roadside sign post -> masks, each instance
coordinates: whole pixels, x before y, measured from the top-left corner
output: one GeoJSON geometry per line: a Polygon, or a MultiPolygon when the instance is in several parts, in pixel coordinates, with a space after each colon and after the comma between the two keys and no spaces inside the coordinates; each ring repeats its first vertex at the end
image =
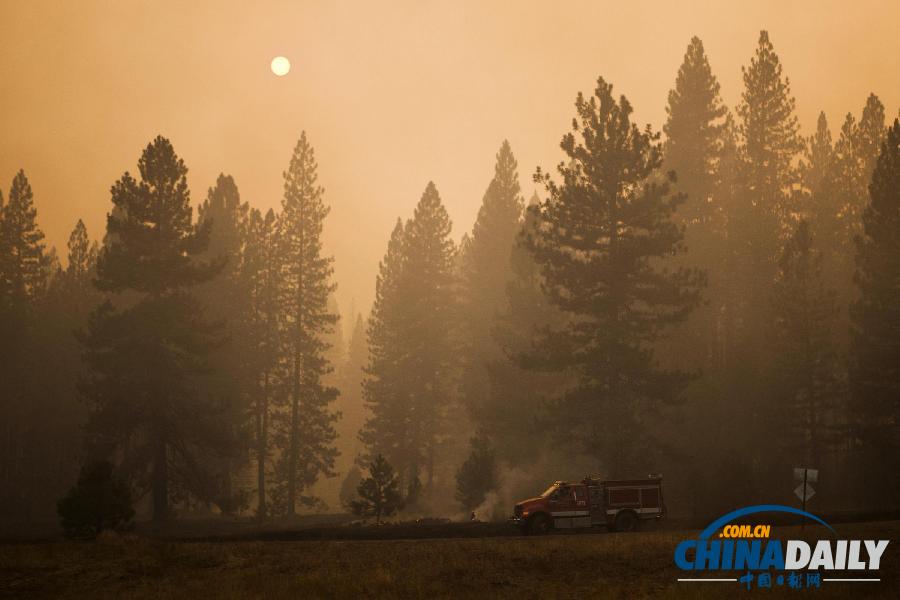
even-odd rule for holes
{"type": "MultiPolygon", "coordinates": [[[[802,510],[806,513],[807,488],[808,482],[807,483],[808,475],[808,470],[804,468],[803,475],[804,473],[803,482],[803,487],[802,510]]],[[[801,521],[801,531],[805,530],[805,514],[801,521]]]]}
{"type": "MultiPolygon", "coordinates": [[[[813,469],[805,467],[794,467],[794,480],[803,482],[795,488],[794,492],[802,502],[802,509],[805,513],[807,500],[812,498],[816,491],[808,483],[817,483],[818,479],[818,469],[813,469]]],[[[801,530],[805,529],[805,518],[801,516],[801,530]]]]}

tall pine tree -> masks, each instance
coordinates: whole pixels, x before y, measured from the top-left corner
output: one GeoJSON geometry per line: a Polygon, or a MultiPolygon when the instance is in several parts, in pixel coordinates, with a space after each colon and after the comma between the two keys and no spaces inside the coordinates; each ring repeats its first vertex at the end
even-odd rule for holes
{"type": "MultiPolygon", "coordinates": [[[[499,459],[509,465],[522,466],[533,458],[530,449],[546,440],[548,420],[544,410],[545,402],[572,384],[573,374],[565,371],[557,372],[557,364],[538,370],[531,357],[538,352],[545,331],[562,327],[566,320],[565,314],[552,304],[544,290],[540,267],[526,245],[528,237],[535,234],[540,221],[537,210],[527,210],[509,259],[512,278],[506,288],[506,308],[499,314],[491,332],[502,354],[487,365],[490,382],[490,400],[481,408],[476,419],[479,429],[494,443],[499,459]]],[[[529,202],[529,207],[537,207],[541,200],[535,192],[529,202]]]]}
{"type": "Polygon", "coordinates": [[[406,227],[407,279],[412,288],[409,318],[414,325],[411,352],[405,375],[410,379],[414,415],[413,427],[414,458],[423,457],[424,463],[414,462],[410,470],[413,481],[418,475],[420,467],[425,469],[427,490],[432,490],[441,445],[443,441],[453,442],[445,423],[455,394],[458,360],[455,341],[452,334],[457,315],[457,292],[453,266],[455,247],[450,237],[451,221],[434,184],[429,182],[406,227]]]}
{"type": "Polygon", "coordinates": [[[664,168],[677,174],[673,189],[686,195],[686,200],[675,215],[676,221],[684,225],[686,252],[679,260],[683,265],[703,270],[708,276],[707,300],[672,337],[672,348],[667,354],[667,362],[689,369],[701,368],[708,372],[718,366],[721,360],[719,349],[721,335],[718,318],[721,312],[721,284],[724,268],[725,213],[718,193],[718,184],[724,122],[727,112],[720,97],[720,85],[712,72],[701,40],[693,36],[677,75],[674,88],[669,92],[667,110],[668,119],[663,128],[666,137],[664,145],[664,168]]]}
{"type": "Polygon", "coordinates": [[[840,134],[834,146],[833,158],[828,180],[830,188],[822,191],[822,201],[816,202],[818,236],[824,252],[823,273],[828,286],[836,292],[839,313],[836,325],[839,348],[842,353],[848,353],[850,344],[850,330],[849,307],[859,296],[853,282],[855,245],[853,239],[862,232],[862,214],[869,201],[868,188],[885,130],[883,106],[873,93],[868,99],[859,120],[849,113],[845,117],[840,134]]]}
{"type": "Polygon", "coordinates": [[[29,335],[35,365],[29,373],[28,393],[30,397],[30,414],[27,418],[28,428],[34,436],[29,445],[29,452],[32,487],[28,504],[32,511],[46,518],[54,513],[56,502],[76,479],[83,456],[83,429],[87,414],[86,407],[79,401],[76,383],[84,368],[81,347],[73,333],[85,327],[90,314],[103,299],[92,283],[96,275],[97,245],[91,242],[83,222],[79,220],[69,236],[67,266],[64,270],[60,268],[49,279],[47,290],[35,304],[35,325],[29,335]],[[52,370],[42,369],[40,365],[53,365],[52,370]]]}
{"type": "Polygon", "coordinates": [[[222,434],[221,407],[203,399],[198,378],[207,368],[206,357],[219,336],[204,317],[191,289],[215,276],[221,265],[197,260],[208,244],[210,229],[193,225],[185,165],[166,138],[158,137],[145,148],[138,163],[139,181],[126,172],[111,188],[114,209],[107,219],[107,244],[99,255],[96,284],[100,290],[116,295],[116,305],[107,301],[92,314],[83,340],[89,372],[82,383],[82,393],[90,405],[89,438],[92,454],[121,456],[121,467],[139,487],[152,491],[153,520],[166,520],[172,498],[189,494],[210,502],[218,493],[214,474],[203,469],[205,451],[223,451],[227,441],[222,434]]]}
{"type": "MultiPolygon", "coordinates": [[[[792,231],[800,209],[795,191],[799,176],[793,162],[803,147],[788,78],[784,76],[781,63],[766,32],[762,30],[755,55],[743,70],[744,90],[737,111],[739,118],[739,191],[735,198],[729,223],[730,273],[736,304],[731,309],[736,325],[727,351],[733,359],[729,383],[725,393],[731,404],[733,417],[752,424],[750,431],[767,428],[775,418],[774,401],[766,392],[764,382],[773,365],[766,331],[773,318],[771,298],[777,271],[777,260],[784,241],[792,231]]],[[[758,445],[752,437],[736,430],[735,444],[757,467],[757,474],[768,476],[775,472],[767,461],[778,460],[774,449],[758,445]]]]}
{"type": "Polygon", "coordinates": [[[721,207],[715,203],[714,195],[717,177],[718,158],[721,150],[721,134],[727,110],[722,103],[719,82],[712,72],[701,39],[693,37],[688,47],[682,64],[677,75],[674,88],[669,92],[666,110],[668,117],[663,129],[666,137],[664,147],[664,165],[667,170],[673,170],[677,177],[675,188],[688,196],[685,205],[679,209],[678,219],[689,225],[694,224],[701,225],[706,230],[721,230],[721,207]]]}
{"type": "Polygon", "coordinates": [[[204,392],[214,398],[225,407],[229,433],[234,439],[233,452],[214,468],[220,471],[222,495],[216,502],[226,513],[233,513],[241,507],[243,496],[237,481],[244,465],[241,460],[249,438],[246,395],[242,394],[240,366],[243,360],[244,350],[240,347],[247,334],[242,328],[242,317],[247,311],[248,299],[241,275],[242,262],[247,233],[248,205],[241,202],[239,191],[232,177],[220,174],[198,210],[198,221],[211,229],[209,244],[202,258],[222,262],[223,268],[217,277],[197,287],[197,294],[207,318],[222,326],[224,342],[212,351],[209,358],[212,373],[205,381],[204,392]]]}
{"type": "Polygon", "coordinates": [[[884,106],[880,100],[874,93],[870,93],[861,114],[858,126],[855,133],[854,147],[860,164],[863,180],[867,189],[878,160],[886,134],[886,126],[884,106]]]}
{"type": "Polygon", "coordinates": [[[833,204],[835,155],[831,134],[825,114],[821,112],[817,120],[816,132],[806,140],[805,156],[800,166],[801,179],[804,192],[808,195],[809,206],[804,212],[814,227],[818,230],[827,230],[834,227],[828,222],[832,220],[833,204]]]}
{"type": "Polygon", "coordinates": [[[413,450],[410,438],[412,430],[409,426],[412,399],[405,374],[405,358],[412,350],[407,339],[411,325],[407,319],[408,297],[408,279],[406,275],[406,233],[402,221],[398,218],[389,240],[386,253],[379,265],[379,272],[376,279],[375,299],[368,322],[367,337],[369,352],[363,383],[363,396],[367,410],[366,422],[359,436],[368,451],[359,461],[360,467],[382,454],[390,463],[398,466],[402,485],[408,482],[412,461],[410,455],[413,450]]]}
{"type": "Polygon", "coordinates": [[[822,465],[826,454],[836,442],[840,424],[836,420],[836,410],[841,407],[844,379],[834,343],[834,323],[837,312],[834,292],[826,288],[821,271],[822,254],[815,247],[809,222],[801,221],[793,234],[787,241],[779,259],[773,298],[775,320],[771,324],[773,350],[776,356],[775,362],[773,395],[778,398],[778,428],[769,430],[785,452],[801,458],[807,464],[822,465]]]}
{"type": "Polygon", "coordinates": [[[279,232],[283,285],[283,324],[290,361],[290,394],[288,408],[279,420],[280,457],[276,469],[284,511],[288,515],[295,514],[298,502],[307,505],[317,504],[316,498],[303,492],[309,490],[322,475],[333,476],[333,466],[337,451],[333,444],[336,437],[334,423],[338,417],[329,407],[339,393],[337,389],[324,384],[323,378],[334,369],[325,356],[329,348],[328,338],[339,317],[328,309],[329,295],[334,291],[332,258],[323,256],[321,236],[325,219],[329,211],[323,200],[324,189],[317,183],[317,163],[311,146],[304,131],[295,147],[288,169],[284,174],[284,192],[279,232]]]}
{"type": "Polygon", "coordinates": [[[34,342],[36,319],[35,308],[46,286],[47,270],[51,263],[49,254],[45,252],[44,235],[37,223],[32,188],[24,172],[20,170],[14,176],[6,205],[0,201],[0,382],[0,417],[3,439],[0,455],[0,507],[12,514],[26,514],[35,498],[29,482],[31,471],[28,466],[32,443],[37,442],[29,432],[34,430],[36,414],[35,391],[31,385],[31,376],[42,371],[34,342]]]}
{"type": "Polygon", "coordinates": [[[251,408],[253,424],[253,451],[256,469],[256,485],[257,515],[262,519],[269,515],[267,484],[272,449],[271,422],[276,396],[282,396],[287,383],[284,344],[279,325],[281,304],[280,299],[281,268],[276,214],[271,209],[263,216],[257,208],[249,211],[247,239],[241,267],[242,288],[247,292],[248,306],[243,315],[241,329],[244,336],[241,342],[243,361],[241,365],[241,387],[251,408]]]}
{"type": "Polygon", "coordinates": [[[846,258],[845,264],[839,266],[840,271],[835,275],[843,288],[849,287],[853,266],[851,258],[853,254],[855,236],[862,232],[862,215],[869,201],[868,189],[885,134],[885,122],[883,106],[876,95],[870,95],[858,121],[848,112],[835,149],[835,188],[839,198],[835,217],[838,222],[837,238],[834,244],[840,254],[846,258]]]}
{"type": "Polygon", "coordinates": [[[461,249],[462,273],[462,314],[464,323],[463,342],[465,346],[462,388],[464,399],[473,417],[478,420],[490,396],[490,386],[487,365],[502,358],[501,351],[491,334],[497,317],[506,307],[506,288],[513,276],[510,263],[511,252],[520,229],[524,204],[521,196],[516,162],[508,142],[504,141],[496,156],[495,173],[485,193],[471,236],[461,249]]]}
{"type": "Polygon", "coordinates": [[[858,440],[864,451],[858,469],[865,479],[866,488],[886,506],[893,506],[900,498],[900,489],[895,478],[888,475],[897,469],[900,455],[900,314],[900,292],[897,285],[900,280],[900,120],[895,120],[887,135],[874,170],[869,190],[871,200],[862,216],[863,232],[856,239],[856,280],[860,295],[851,312],[853,325],[851,385],[855,414],[858,420],[858,440]]]}
{"type": "Polygon", "coordinates": [[[410,220],[404,226],[398,219],[376,282],[376,298],[369,324],[368,336],[370,357],[363,393],[370,415],[361,436],[371,457],[381,453],[397,466],[403,487],[415,493],[424,472],[427,492],[432,490],[436,475],[454,440],[448,429],[448,417],[454,402],[458,366],[455,339],[453,334],[457,304],[454,268],[455,249],[450,236],[451,223],[434,184],[429,182],[410,220]]]}
{"type": "Polygon", "coordinates": [[[545,288],[552,302],[572,318],[565,328],[552,334],[542,349],[545,362],[577,368],[580,384],[559,399],[558,413],[561,428],[588,454],[603,462],[610,476],[630,474],[651,466],[651,444],[645,422],[665,405],[677,401],[689,378],[682,373],[661,371],[654,362],[653,347],[666,328],[683,320],[697,304],[703,275],[691,269],[667,270],[664,259],[683,251],[681,230],[671,219],[683,196],[671,193],[668,181],[653,178],[662,161],[662,147],[649,129],[641,130],[631,120],[632,107],[626,98],[614,99],[611,85],[599,77],[593,97],[577,96],[573,131],[565,135],[560,145],[570,160],[559,165],[560,184],[538,170],[535,179],[544,182],[550,197],[537,208],[540,222],[529,243],[545,280],[545,288]]]}
{"type": "Polygon", "coordinates": [[[23,170],[19,170],[13,179],[6,205],[2,207],[3,215],[0,224],[0,241],[3,251],[0,255],[0,281],[2,285],[4,307],[19,317],[25,317],[32,302],[43,288],[48,260],[45,250],[44,235],[36,221],[37,210],[34,206],[32,188],[23,170]]]}
{"type": "Polygon", "coordinates": [[[773,259],[779,245],[771,237],[790,228],[790,220],[797,209],[791,203],[790,189],[797,179],[793,163],[795,156],[804,148],[799,134],[799,126],[795,111],[796,102],[791,93],[789,79],[783,75],[783,68],[766,31],[761,31],[756,53],[748,67],[743,68],[744,91],[737,112],[741,119],[740,130],[745,171],[744,177],[750,201],[759,214],[759,226],[766,222],[775,229],[760,231],[760,244],[768,243],[762,249],[773,259]]]}

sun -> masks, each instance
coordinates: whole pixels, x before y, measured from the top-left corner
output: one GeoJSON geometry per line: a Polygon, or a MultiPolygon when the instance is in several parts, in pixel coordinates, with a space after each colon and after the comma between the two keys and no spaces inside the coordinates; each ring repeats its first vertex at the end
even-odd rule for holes
{"type": "Polygon", "coordinates": [[[280,77],[288,74],[290,70],[291,66],[290,61],[286,57],[282,56],[278,56],[273,58],[270,66],[272,71],[275,75],[280,77]]]}

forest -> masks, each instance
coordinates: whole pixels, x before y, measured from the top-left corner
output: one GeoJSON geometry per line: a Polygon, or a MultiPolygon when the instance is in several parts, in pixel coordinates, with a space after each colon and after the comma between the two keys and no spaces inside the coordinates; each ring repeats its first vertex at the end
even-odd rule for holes
{"type": "Polygon", "coordinates": [[[792,468],[819,468],[815,511],[900,509],[900,163],[900,114],[871,94],[838,125],[820,115],[814,132],[801,132],[789,79],[765,30],[745,63],[739,104],[726,107],[701,39],[691,38],[665,103],[667,119],[660,132],[636,122],[626,92],[599,76],[593,90],[576,93],[570,131],[560,131],[563,160],[554,167],[520,168],[511,144],[501,141],[475,224],[454,231],[438,186],[422,172],[423,191],[413,213],[399,216],[385,243],[370,310],[340,315],[333,295],[339,283],[321,237],[330,211],[312,141],[302,132],[286,162],[280,209],[263,212],[242,198],[236,180],[223,172],[201,199],[187,187],[187,166],[165,136],[134,150],[138,168],[111,182],[105,231],[91,232],[78,220],[62,252],[46,244],[27,175],[21,169],[0,199],[0,522],[55,523],[59,503],[84,474],[105,463],[131,492],[139,518],[163,522],[196,514],[285,519],[299,514],[348,512],[373,461],[393,470],[404,518],[477,514],[483,519],[506,519],[514,501],[538,493],[552,480],[596,474],[617,479],[663,473],[669,512],[700,519],[751,503],[793,502],[792,468]],[[525,198],[526,180],[540,191],[525,198]]]}

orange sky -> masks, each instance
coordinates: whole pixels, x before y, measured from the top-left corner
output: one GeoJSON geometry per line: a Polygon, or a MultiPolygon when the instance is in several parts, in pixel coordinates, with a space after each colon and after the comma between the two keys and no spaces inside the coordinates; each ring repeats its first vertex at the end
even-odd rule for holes
{"type": "Polygon", "coordinates": [[[316,149],[331,215],[326,226],[326,248],[335,256],[341,308],[367,308],[372,299],[376,269],[396,217],[408,217],[429,179],[435,181],[453,220],[455,239],[471,227],[501,141],[508,138],[518,159],[523,188],[530,196],[535,165],[552,166],[559,160],[558,142],[571,120],[576,91],[590,91],[600,74],[631,99],[638,120],[662,126],[666,97],[691,35],[701,36],[729,107],[739,100],[742,65],[749,63],[760,28],[767,28],[791,81],[805,135],[809,133],[820,110],[825,110],[835,135],[847,110],[858,114],[870,91],[879,95],[891,120],[900,106],[900,3],[888,1],[593,2],[355,2],[0,0],[0,181],[6,197],[14,171],[24,167],[32,183],[41,226],[62,255],[73,223],[82,216],[93,238],[101,236],[111,185],[126,169],[134,172],[141,149],[157,134],[168,136],[187,165],[194,202],[200,202],[220,171],[234,175],[244,199],[263,209],[280,203],[282,173],[301,130],[306,129],[316,149]],[[288,77],[276,78],[268,68],[272,56],[287,55],[294,66],[288,77]]]}

